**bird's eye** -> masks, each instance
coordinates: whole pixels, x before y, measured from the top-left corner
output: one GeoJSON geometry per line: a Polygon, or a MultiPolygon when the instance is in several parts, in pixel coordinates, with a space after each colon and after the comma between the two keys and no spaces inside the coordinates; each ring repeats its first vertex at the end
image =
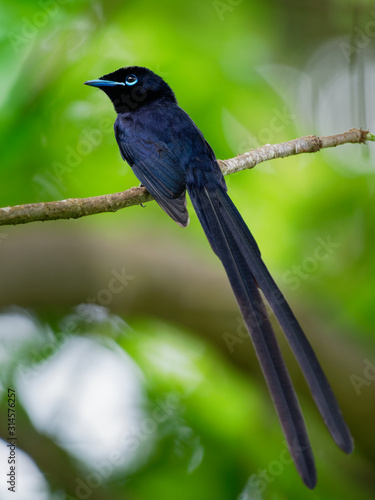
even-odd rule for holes
{"type": "Polygon", "coordinates": [[[132,85],[136,84],[138,80],[136,76],[133,74],[127,76],[125,81],[126,85],[132,86],[132,85]]]}

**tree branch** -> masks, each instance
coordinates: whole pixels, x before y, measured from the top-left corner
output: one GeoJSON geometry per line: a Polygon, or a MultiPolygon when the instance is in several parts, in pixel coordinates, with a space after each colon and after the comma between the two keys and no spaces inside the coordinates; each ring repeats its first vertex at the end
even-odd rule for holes
{"type": "MultiPolygon", "coordinates": [[[[52,202],[29,204],[0,208],[0,225],[14,225],[37,221],[43,221],[76,218],[106,212],[114,212],[120,209],[154,200],[144,187],[137,188],[133,187],[127,191],[95,197],[70,199],[52,202]]],[[[314,153],[323,149],[349,143],[364,143],[368,140],[375,141],[375,136],[368,131],[356,129],[352,129],[347,132],[340,134],[325,137],[309,136],[274,145],[269,144],[227,160],[218,160],[222,173],[226,175],[255,167],[259,163],[273,159],[286,157],[304,153],[314,153]]]]}

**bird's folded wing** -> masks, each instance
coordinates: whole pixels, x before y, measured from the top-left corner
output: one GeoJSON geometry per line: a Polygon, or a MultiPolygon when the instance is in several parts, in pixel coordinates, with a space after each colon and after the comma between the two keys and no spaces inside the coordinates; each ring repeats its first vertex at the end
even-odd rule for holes
{"type": "Polygon", "coordinates": [[[183,173],[183,169],[178,168],[179,160],[175,154],[168,147],[163,141],[155,142],[149,139],[137,139],[133,141],[124,141],[116,135],[122,156],[130,165],[135,175],[153,196],[157,202],[170,217],[181,226],[187,226],[189,222],[189,218],[186,206],[186,199],[185,190],[186,181],[183,173]]]}

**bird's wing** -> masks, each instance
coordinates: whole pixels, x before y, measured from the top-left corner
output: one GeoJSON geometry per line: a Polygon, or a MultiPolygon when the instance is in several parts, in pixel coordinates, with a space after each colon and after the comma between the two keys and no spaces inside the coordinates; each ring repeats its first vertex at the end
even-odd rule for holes
{"type": "Polygon", "coordinates": [[[140,133],[131,137],[125,135],[121,126],[115,126],[115,134],[120,150],[122,157],[128,162],[136,176],[146,188],[165,212],[176,222],[183,227],[187,226],[189,222],[189,218],[186,206],[186,183],[184,171],[180,166],[180,161],[177,156],[160,137],[156,138],[151,137],[143,138],[140,133]]]}

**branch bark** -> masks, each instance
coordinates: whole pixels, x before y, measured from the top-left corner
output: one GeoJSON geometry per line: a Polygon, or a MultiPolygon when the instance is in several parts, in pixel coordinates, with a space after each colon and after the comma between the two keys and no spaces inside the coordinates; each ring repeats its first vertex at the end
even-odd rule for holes
{"type": "MultiPolygon", "coordinates": [[[[22,224],[37,221],[43,221],[75,218],[106,212],[114,212],[123,208],[148,202],[154,199],[143,187],[133,187],[127,191],[95,197],[70,199],[52,202],[29,204],[0,208],[0,225],[11,225],[22,224]]],[[[375,136],[368,131],[357,129],[352,129],[343,133],[324,137],[308,136],[282,143],[271,145],[269,144],[227,160],[217,160],[224,175],[228,175],[243,170],[253,168],[259,163],[273,159],[286,157],[304,153],[314,153],[323,149],[349,143],[364,143],[368,140],[375,141],[375,136]]]]}

